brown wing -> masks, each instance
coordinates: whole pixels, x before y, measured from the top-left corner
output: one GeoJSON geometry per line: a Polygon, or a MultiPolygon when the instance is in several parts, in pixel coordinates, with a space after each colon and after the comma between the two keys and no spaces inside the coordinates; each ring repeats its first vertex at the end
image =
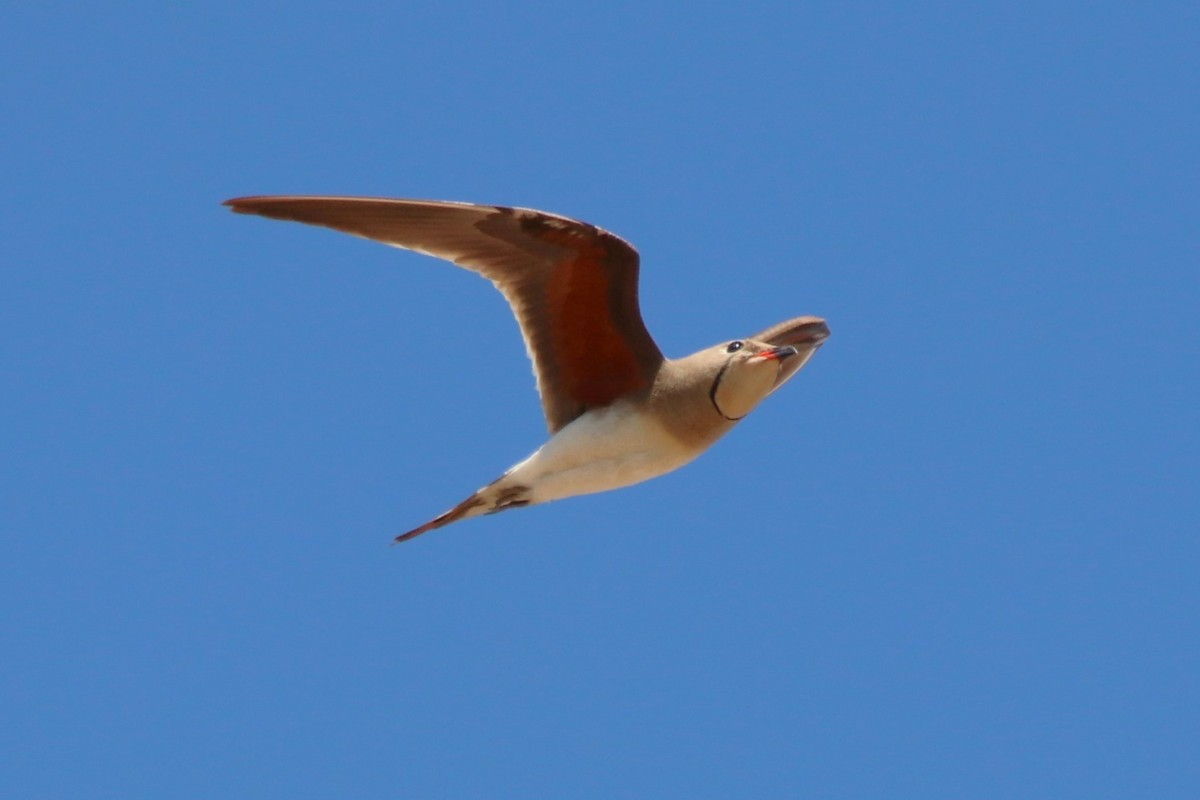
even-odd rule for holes
{"type": "Polygon", "coordinates": [[[770,344],[777,347],[790,345],[799,346],[818,344],[828,337],[829,329],[824,319],[811,316],[805,316],[791,319],[773,326],[750,337],[752,340],[770,344]]]}
{"type": "Polygon", "coordinates": [[[641,320],[637,290],[639,258],[632,246],[613,234],[586,223],[533,210],[449,202],[363,198],[282,196],[237,198],[225,202],[236,212],[319,225],[452,261],[491,280],[504,295],[518,319],[534,368],[546,420],[552,434],[590,408],[608,405],[616,399],[648,387],[664,357],[641,320]]]}

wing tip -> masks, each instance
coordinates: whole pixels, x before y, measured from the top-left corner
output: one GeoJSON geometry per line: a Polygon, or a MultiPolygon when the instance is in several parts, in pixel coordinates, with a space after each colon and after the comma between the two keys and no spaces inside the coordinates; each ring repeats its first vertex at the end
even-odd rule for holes
{"type": "Polygon", "coordinates": [[[255,213],[257,203],[265,198],[258,196],[243,196],[223,200],[222,205],[228,208],[235,213],[248,214],[255,213]]]}

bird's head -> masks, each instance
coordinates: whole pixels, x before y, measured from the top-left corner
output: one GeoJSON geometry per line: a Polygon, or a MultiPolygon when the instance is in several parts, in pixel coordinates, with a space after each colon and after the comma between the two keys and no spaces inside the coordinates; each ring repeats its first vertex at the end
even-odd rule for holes
{"type": "Polygon", "coordinates": [[[828,337],[830,331],[823,319],[806,317],[791,321],[750,339],[739,339],[725,342],[695,354],[689,358],[708,380],[708,394],[713,407],[725,420],[736,421],[747,415],[768,395],[797,373],[828,337]]]}

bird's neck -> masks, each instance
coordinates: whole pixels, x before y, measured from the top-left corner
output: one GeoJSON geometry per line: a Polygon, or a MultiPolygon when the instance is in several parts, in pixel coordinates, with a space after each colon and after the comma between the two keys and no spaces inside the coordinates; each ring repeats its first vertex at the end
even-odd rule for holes
{"type": "Polygon", "coordinates": [[[723,418],[713,406],[709,396],[711,380],[706,377],[698,377],[693,371],[680,369],[677,362],[668,361],[663,364],[648,398],[648,405],[651,412],[667,432],[685,447],[696,452],[704,450],[732,428],[736,422],[723,418]]]}

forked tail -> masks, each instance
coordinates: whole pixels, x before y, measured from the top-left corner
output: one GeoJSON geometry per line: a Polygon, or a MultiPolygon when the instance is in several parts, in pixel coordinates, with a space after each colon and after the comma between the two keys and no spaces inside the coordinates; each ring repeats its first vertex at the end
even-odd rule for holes
{"type": "Polygon", "coordinates": [[[511,508],[522,507],[530,504],[529,487],[517,484],[505,485],[506,474],[461,502],[449,510],[416,528],[396,537],[395,543],[407,541],[429,531],[444,527],[458,521],[480,515],[497,513],[511,508]]]}

